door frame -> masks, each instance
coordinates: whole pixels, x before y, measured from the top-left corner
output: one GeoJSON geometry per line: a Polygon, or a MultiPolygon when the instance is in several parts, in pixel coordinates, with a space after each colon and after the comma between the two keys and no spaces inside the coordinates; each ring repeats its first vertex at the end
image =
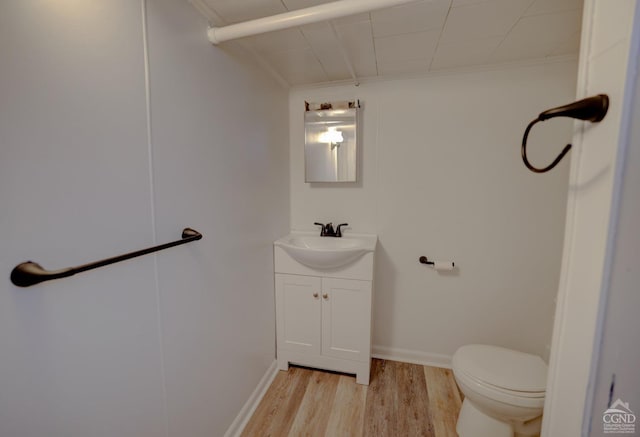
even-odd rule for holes
{"type": "MultiPolygon", "coordinates": [[[[576,191],[569,191],[563,258],[550,358],[542,436],[575,435],[588,435],[590,419],[593,413],[594,389],[600,351],[604,317],[619,214],[625,152],[629,146],[631,121],[631,108],[640,104],[635,92],[640,36],[640,7],[636,7],[631,21],[632,29],[621,102],[621,121],[611,165],[615,168],[610,196],[602,201],[600,206],[608,211],[608,226],[600,231],[606,233],[606,245],[601,252],[587,255],[602,258],[601,281],[590,290],[575,290],[572,279],[582,273],[575,260],[582,255],[573,250],[576,239],[585,237],[575,235],[576,220],[588,220],[580,206],[576,191]],[[583,298],[588,301],[584,313],[578,315],[580,302],[575,297],[583,298]],[[584,365],[583,360],[588,359],[589,371],[569,372],[584,365]]],[[[593,53],[591,45],[594,29],[594,22],[601,18],[596,13],[596,0],[585,0],[578,77],[578,98],[586,97],[589,81],[588,71],[593,53]]],[[[579,186],[578,176],[583,164],[578,148],[574,148],[571,163],[570,186],[579,186]]],[[[574,144],[580,146],[585,136],[584,125],[574,134],[574,144]]],[[[601,0],[601,8],[605,1],[601,0]]]]}

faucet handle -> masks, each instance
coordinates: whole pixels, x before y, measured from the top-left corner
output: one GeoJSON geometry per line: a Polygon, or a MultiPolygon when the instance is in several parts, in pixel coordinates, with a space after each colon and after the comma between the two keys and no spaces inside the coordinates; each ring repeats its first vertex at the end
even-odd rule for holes
{"type": "Polygon", "coordinates": [[[326,228],[324,224],[317,222],[315,222],[314,225],[321,226],[321,236],[324,236],[326,232],[326,228]]]}
{"type": "Polygon", "coordinates": [[[341,227],[344,226],[348,226],[348,223],[341,223],[343,224],[339,224],[336,229],[335,234],[336,237],[342,237],[341,227]]]}
{"type": "Polygon", "coordinates": [[[325,236],[335,236],[335,232],[331,221],[325,225],[325,236]]]}

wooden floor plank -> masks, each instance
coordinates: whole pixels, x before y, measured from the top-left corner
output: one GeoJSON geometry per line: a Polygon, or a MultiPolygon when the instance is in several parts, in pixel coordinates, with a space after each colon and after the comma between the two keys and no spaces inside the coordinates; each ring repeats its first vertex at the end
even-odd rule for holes
{"type": "Polygon", "coordinates": [[[349,436],[350,437],[361,437],[363,433],[364,417],[366,402],[367,390],[367,386],[356,384],[354,377],[341,375],[338,384],[332,410],[325,433],[325,437],[349,436]]]}
{"type": "Polygon", "coordinates": [[[451,370],[375,359],[372,363],[370,386],[355,384],[355,377],[292,366],[288,372],[279,372],[243,432],[243,437],[362,437],[412,437],[417,436],[440,437],[457,437],[455,427],[462,399],[451,370]]]}
{"type": "MultiPolygon", "coordinates": [[[[288,435],[292,437],[320,437],[324,436],[332,409],[340,375],[333,373],[318,371],[313,371],[312,375],[309,381],[296,416],[288,435]]],[[[281,434],[282,437],[287,434],[281,434]]]]}
{"type": "Polygon", "coordinates": [[[452,370],[448,369],[443,369],[447,375],[449,383],[452,393],[453,406],[456,411],[456,416],[457,416],[462,404],[464,397],[455,381],[455,378],[452,370]]]}
{"type": "Polygon", "coordinates": [[[394,361],[380,360],[372,360],[372,376],[369,387],[367,391],[367,398],[365,410],[365,420],[363,432],[363,436],[368,437],[375,437],[396,436],[397,420],[397,393],[395,365],[394,361]]]}
{"type": "Polygon", "coordinates": [[[461,404],[461,399],[451,370],[424,366],[424,371],[429,399],[430,405],[429,414],[435,430],[435,437],[458,437],[455,430],[457,419],[461,404]]]}
{"type": "Polygon", "coordinates": [[[313,371],[302,368],[291,367],[288,372],[280,371],[260,403],[252,417],[242,433],[242,437],[281,437],[287,435],[294,421],[313,371]]]}
{"type": "Polygon", "coordinates": [[[429,399],[423,366],[406,363],[396,363],[396,380],[398,396],[398,405],[399,411],[397,415],[397,435],[402,436],[412,436],[435,437],[434,428],[430,420],[429,409],[429,399]]]}

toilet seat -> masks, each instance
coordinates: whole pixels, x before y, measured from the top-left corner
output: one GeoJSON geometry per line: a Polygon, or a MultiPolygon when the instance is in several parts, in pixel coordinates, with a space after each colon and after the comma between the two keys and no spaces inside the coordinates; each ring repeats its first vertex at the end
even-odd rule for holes
{"type": "Polygon", "coordinates": [[[547,367],[540,357],[533,355],[494,346],[482,345],[469,345],[461,347],[454,355],[452,366],[456,377],[460,382],[480,394],[496,401],[524,407],[542,408],[546,392],[546,377],[547,367]]]}
{"type": "Polygon", "coordinates": [[[463,375],[467,382],[476,385],[480,385],[498,393],[502,393],[507,395],[520,397],[527,398],[544,398],[546,393],[545,391],[538,391],[532,392],[513,390],[508,389],[487,383],[463,371],[459,371],[462,377],[463,375]]]}
{"type": "Polygon", "coordinates": [[[520,392],[508,390],[487,384],[463,372],[456,372],[455,377],[459,385],[463,385],[480,395],[495,401],[519,407],[530,408],[543,408],[545,399],[545,392],[520,392]]]}

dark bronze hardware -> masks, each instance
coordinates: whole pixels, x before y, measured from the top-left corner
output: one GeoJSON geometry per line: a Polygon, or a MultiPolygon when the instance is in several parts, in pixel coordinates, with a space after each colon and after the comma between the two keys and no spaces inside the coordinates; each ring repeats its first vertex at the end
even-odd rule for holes
{"type": "Polygon", "coordinates": [[[321,226],[321,232],[320,236],[325,236],[326,229],[325,224],[320,223],[316,222],[315,221],[314,225],[321,226]]]}
{"type": "Polygon", "coordinates": [[[182,233],[182,239],[145,249],[109,258],[99,261],[75,267],[71,267],[52,271],[48,271],[38,264],[31,261],[24,262],[18,265],[12,270],[10,278],[13,284],[20,287],[26,287],[50,280],[68,277],[79,273],[123,261],[140,256],[183,244],[202,239],[202,234],[195,230],[190,228],[185,228],[182,233]]]}
{"type": "Polygon", "coordinates": [[[338,227],[334,230],[332,222],[325,224],[315,222],[314,225],[321,226],[321,232],[320,236],[325,237],[338,237],[338,238],[342,237],[342,233],[340,228],[343,226],[348,226],[348,223],[343,223],[337,226],[338,227]]]}
{"type": "Polygon", "coordinates": [[[342,223],[337,226],[335,234],[335,237],[342,237],[341,227],[344,226],[348,226],[348,223],[342,223]]]}
{"type": "MultiPolygon", "coordinates": [[[[435,262],[431,261],[430,262],[426,256],[420,256],[419,261],[420,263],[432,266],[436,265],[435,264],[435,262]]],[[[455,267],[455,263],[454,262],[450,263],[455,267]]]]}
{"type": "Polygon", "coordinates": [[[419,258],[419,262],[425,264],[430,265],[434,265],[434,263],[433,261],[429,261],[426,256],[422,256],[419,258]]]}
{"type": "Polygon", "coordinates": [[[607,113],[609,105],[609,99],[607,95],[601,94],[596,96],[591,97],[574,102],[570,104],[550,109],[539,114],[537,118],[530,122],[525,131],[522,142],[521,153],[523,161],[526,167],[533,172],[538,173],[544,173],[554,168],[570,150],[573,145],[567,144],[553,162],[546,167],[542,168],[536,168],[529,163],[526,152],[527,141],[530,130],[536,123],[557,117],[568,117],[593,122],[599,122],[604,119],[607,113]]]}

